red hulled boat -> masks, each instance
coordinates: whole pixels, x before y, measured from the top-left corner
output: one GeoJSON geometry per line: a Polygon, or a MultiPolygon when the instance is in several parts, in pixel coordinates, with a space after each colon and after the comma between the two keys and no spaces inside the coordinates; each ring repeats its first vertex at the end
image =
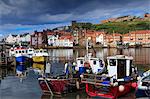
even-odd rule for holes
{"type": "Polygon", "coordinates": [[[60,95],[65,93],[69,93],[68,92],[77,90],[76,83],[75,79],[57,79],[51,78],[53,79],[49,78],[38,78],[39,82],[41,88],[44,93],[56,94],[60,95]]]}
{"type": "Polygon", "coordinates": [[[128,56],[120,55],[115,55],[117,56],[112,56],[107,58],[108,65],[107,68],[107,73],[105,74],[100,75],[90,74],[84,74],[82,77],[81,82],[86,84],[86,92],[89,96],[94,97],[98,97],[107,98],[116,99],[116,98],[126,94],[126,93],[130,92],[131,89],[135,89],[137,85],[136,80],[137,82],[137,70],[136,68],[132,66],[132,62],[133,58],[128,56]]]}

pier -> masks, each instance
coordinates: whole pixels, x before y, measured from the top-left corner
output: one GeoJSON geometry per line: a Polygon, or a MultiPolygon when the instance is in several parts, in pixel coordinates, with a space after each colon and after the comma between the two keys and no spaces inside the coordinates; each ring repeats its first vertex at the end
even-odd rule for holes
{"type": "Polygon", "coordinates": [[[7,68],[10,67],[14,67],[15,66],[15,62],[13,57],[9,57],[9,52],[8,52],[10,47],[12,46],[12,45],[5,43],[0,43],[0,79],[2,79],[7,76],[8,73],[9,75],[8,70],[7,68]]]}

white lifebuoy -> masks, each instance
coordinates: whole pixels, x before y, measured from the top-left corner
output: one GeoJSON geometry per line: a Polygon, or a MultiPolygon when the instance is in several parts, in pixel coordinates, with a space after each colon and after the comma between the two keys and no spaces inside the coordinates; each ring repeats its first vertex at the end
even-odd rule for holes
{"type": "Polygon", "coordinates": [[[119,91],[122,92],[124,91],[125,87],[122,85],[119,86],[119,91]]]}
{"type": "Polygon", "coordinates": [[[79,67],[75,67],[75,70],[78,71],[79,71],[79,67]]]}

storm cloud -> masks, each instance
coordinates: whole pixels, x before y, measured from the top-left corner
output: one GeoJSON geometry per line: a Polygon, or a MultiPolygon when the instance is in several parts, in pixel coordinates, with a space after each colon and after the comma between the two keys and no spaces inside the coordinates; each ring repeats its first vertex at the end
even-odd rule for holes
{"type": "Polygon", "coordinates": [[[1,0],[0,3],[0,10],[1,20],[1,24],[23,24],[28,25],[43,24],[56,23],[69,21],[74,20],[85,20],[91,18],[98,18],[106,16],[112,16],[123,12],[125,13],[127,13],[123,11],[135,9],[144,10],[145,12],[149,10],[148,8],[149,4],[149,0],[1,0]]]}
{"type": "Polygon", "coordinates": [[[150,12],[149,5],[150,7],[150,0],[1,0],[0,3],[0,28],[0,32],[7,32],[6,29],[7,26],[13,26],[8,28],[10,31],[14,29],[14,27],[28,27],[30,28],[26,30],[34,29],[36,28],[31,28],[32,26],[35,27],[44,25],[49,24],[61,24],[71,22],[72,20],[94,22],[100,22],[100,20],[108,18],[121,16],[124,15],[135,15],[139,16],[147,12],[150,12]]]}

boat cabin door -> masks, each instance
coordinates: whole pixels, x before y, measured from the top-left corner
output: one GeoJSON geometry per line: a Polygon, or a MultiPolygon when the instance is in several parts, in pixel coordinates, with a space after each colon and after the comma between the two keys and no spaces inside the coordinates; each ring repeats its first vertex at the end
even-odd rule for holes
{"type": "Polygon", "coordinates": [[[122,78],[124,78],[126,75],[126,60],[124,59],[118,59],[117,62],[117,79],[122,78]]]}

